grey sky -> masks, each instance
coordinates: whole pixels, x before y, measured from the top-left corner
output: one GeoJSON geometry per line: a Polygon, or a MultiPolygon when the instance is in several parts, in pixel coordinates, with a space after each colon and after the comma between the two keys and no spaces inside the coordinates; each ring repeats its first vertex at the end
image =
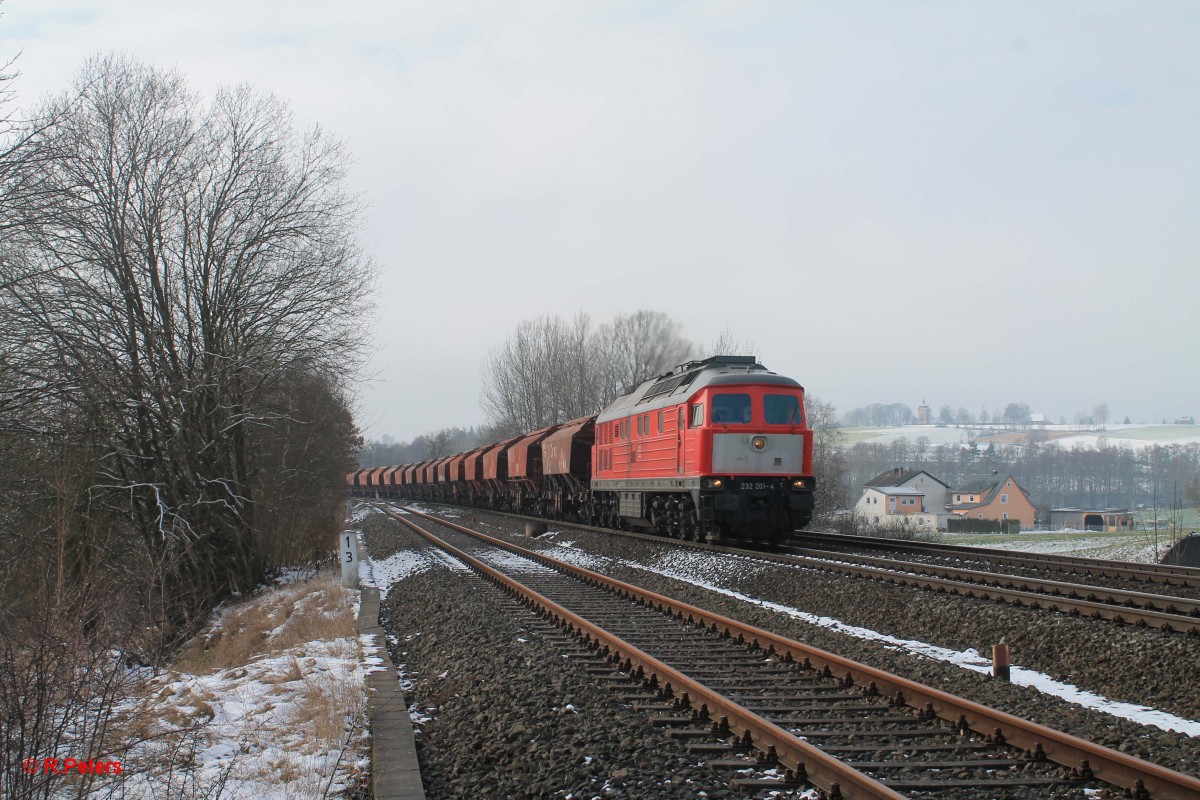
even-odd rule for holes
{"type": "Polygon", "coordinates": [[[197,90],[243,81],[287,98],[304,126],[318,122],[348,142],[357,160],[351,183],[372,201],[363,241],[383,268],[374,360],[377,381],[362,391],[362,418],[368,434],[407,438],[438,427],[479,423],[480,363],[521,318],[588,311],[597,322],[644,306],[669,313],[699,342],[712,341],[723,327],[757,343],[762,361],[843,410],[876,401],[996,410],[1015,400],[1057,419],[1108,401],[1114,417],[1152,421],[1200,412],[1200,263],[1200,6],[1194,3],[612,2],[176,2],[9,0],[0,7],[0,56],[22,50],[18,89],[23,105],[65,87],[87,53],[112,50],[182,71],[197,90]]]}

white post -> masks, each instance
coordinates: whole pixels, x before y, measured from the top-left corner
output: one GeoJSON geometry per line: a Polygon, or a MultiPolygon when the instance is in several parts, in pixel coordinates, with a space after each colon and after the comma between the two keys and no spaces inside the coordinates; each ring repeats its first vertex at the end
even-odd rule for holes
{"type": "Polygon", "coordinates": [[[359,568],[359,559],[357,535],[355,531],[347,530],[340,535],[340,559],[342,566],[342,586],[346,588],[358,588],[359,568]]]}

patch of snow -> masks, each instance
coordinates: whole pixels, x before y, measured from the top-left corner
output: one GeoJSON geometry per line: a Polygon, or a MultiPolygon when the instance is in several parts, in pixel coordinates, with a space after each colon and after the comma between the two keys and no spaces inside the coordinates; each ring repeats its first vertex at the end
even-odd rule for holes
{"type": "Polygon", "coordinates": [[[414,734],[419,735],[421,732],[419,726],[431,721],[435,718],[421,711],[418,704],[415,703],[408,708],[410,718],[414,725],[414,734]]]}
{"type": "Polygon", "coordinates": [[[367,554],[365,543],[360,536],[359,550],[360,554],[359,570],[360,584],[364,586],[373,586],[379,589],[381,600],[386,599],[389,589],[395,584],[413,575],[435,568],[442,568],[454,571],[470,571],[468,567],[457,559],[441,550],[428,549],[401,550],[380,561],[372,561],[367,554]]]}
{"type": "Polygon", "coordinates": [[[385,661],[379,654],[384,651],[383,647],[379,646],[376,640],[378,635],[376,634],[360,634],[359,638],[362,649],[364,669],[366,673],[379,671],[385,668],[385,661]]]}
{"type": "Polygon", "coordinates": [[[372,514],[380,513],[378,509],[373,506],[363,503],[358,503],[354,508],[349,518],[350,523],[360,523],[372,514]]]}
{"type": "Polygon", "coordinates": [[[396,670],[398,682],[402,691],[409,693],[416,687],[416,680],[409,677],[409,673],[406,672],[403,664],[397,666],[396,670]]]}
{"type": "Polygon", "coordinates": [[[392,554],[382,561],[372,562],[371,568],[373,573],[375,582],[379,589],[381,600],[386,598],[391,586],[414,574],[418,574],[432,568],[432,560],[424,551],[414,550],[404,550],[392,554]]]}
{"type": "Polygon", "coordinates": [[[316,574],[316,569],[309,567],[303,568],[290,568],[282,570],[275,578],[275,585],[286,585],[307,580],[311,578],[316,574]]]}
{"type": "Polygon", "coordinates": [[[432,551],[434,556],[443,563],[443,565],[452,571],[461,572],[472,572],[471,568],[457,558],[437,548],[437,550],[432,551]]]}
{"type": "Polygon", "coordinates": [[[544,574],[557,572],[556,570],[522,556],[506,551],[489,551],[476,556],[480,560],[502,571],[507,571],[519,574],[544,574]]]}
{"type": "Polygon", "coordinates": [[[556,542],[554,547],[539,551],[550,557],[587,569],[599,571],[614,560],[611,557],[589,553],[574,546],[574,541],[556,542]]]}

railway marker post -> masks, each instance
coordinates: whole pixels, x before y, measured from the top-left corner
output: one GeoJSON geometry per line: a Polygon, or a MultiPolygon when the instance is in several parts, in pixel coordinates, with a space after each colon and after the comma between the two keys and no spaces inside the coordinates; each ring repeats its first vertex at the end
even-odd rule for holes
{"type": "Polygon", "coordinates": [[[992,646],[993,668],[993,677],[1005,681],[1010,681],[1010,661],[1009,646],[1002,642],[992,646]]]}
{"type": "Polygon", "coordinates": [[[357,535],[355,531],[348,530],[341,533],[339,538],[340,548],[340,559],[342,567],[342,578],[341,583],[344,588],[358,588],[359,566],[359,559],[357,535]]]}

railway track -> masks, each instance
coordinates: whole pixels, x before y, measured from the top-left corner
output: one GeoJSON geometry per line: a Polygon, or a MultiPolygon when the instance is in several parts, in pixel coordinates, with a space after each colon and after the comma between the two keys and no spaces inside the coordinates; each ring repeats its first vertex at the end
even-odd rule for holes
{"type": "Polygon", "coordinates": [[[1200,569],[1175,565],[1145,564],[1050,554],[1031,554],[999,549],[902,540],[814,531],[796,531],[791,538],[792,543],[803,543],[807,546],[840,552],[855,550],[905,552],[950,562],[964,562],[984,564],[991,568],[1002,566],[1035,571],[1041,573],[1058,573],[1095,578],[1109,578],[1124,584],[1143,584],[1147,586],[1172,587],[1183,590],[1200,590],[1200,569]]]}
{"type": "Polygon", "coordinates": [[[1200,781],[978,705],[651,592],[537,554],[409,508],[409,515],[390,515],[553,618],[578,638],[578,653],[603,674],[614,666],[637,683],[626,690],[626,698],[654,712],[692,752],[715,766],[745,771],[777,768],[783,778],[739,778],[743,787],[818,785],[832,796],[851,798],[899,798],[909,791],[924,797],[993,797],[1034,798],[1058,786],[1125,786],[1137,797],[1179,798],[1200,796],[1200,781]],[[404,517],[416,515],[440,529],[436,536],[404,517]]]}
{"type": "Polygon", "coordinates": [[[804,565],[818,570],[879,580],[895,584],[1004,602],[1035,609],[1045,609],[1091,618],[1158,628],[1200,637],[1200,601],[1184,597],[1161,595],[1082,584],[957,568],[939,567],[916,562],[784,546],[780,551],[791,555],[804,565]]]}
{"type": "MultiPolygon", "coordinates": [[[[715,552],[731,552],[773,562],[926,590],[1006,603],[1019,607],[1056,612],[1103,621],[1149,627],[1192,636],[1200,636],[1200,600],[1181,594],[1165,595],[1098,585],[934,565],[906,560],[849,554],[834,550],[786,546],[774,551],[669,539],[656,535],[568,523],[573,528],[715,552]]],[[[1169,567],[1167,574],[1190,585],[1187,568],[1169,567]]],[[[545,522],[539,518],[494,511],[487,511],[521,520],[545,522]]],[[[903,549],[914,543],[903,542],[897,549],[903,549]]],[[[1152,570],[1144,570],[1145,575],[1159,575],[1152,570]]],[[[1017,556],[1012,561],[1031,561],[1017,556]]],[[[1128,564],[1124,562],[1102,562],[1108,564],[1128,564]]],[[[882,543],[892,540],[873,540],[882,543]]]]}

